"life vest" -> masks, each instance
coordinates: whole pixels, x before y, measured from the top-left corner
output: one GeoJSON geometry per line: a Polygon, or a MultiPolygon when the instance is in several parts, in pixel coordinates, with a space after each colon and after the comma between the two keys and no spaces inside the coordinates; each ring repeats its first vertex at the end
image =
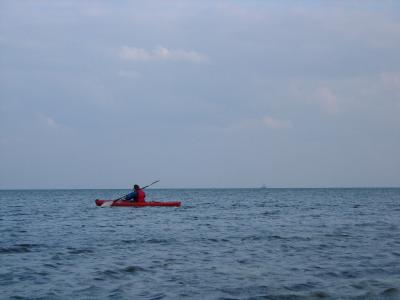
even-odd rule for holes
{"type": "Polygon", "coordinates": [[[145,196],[146,196],[144,191],[142,189],[138,189],[134,192],[136,192],[136,202],[145,202],[145,196]]]}

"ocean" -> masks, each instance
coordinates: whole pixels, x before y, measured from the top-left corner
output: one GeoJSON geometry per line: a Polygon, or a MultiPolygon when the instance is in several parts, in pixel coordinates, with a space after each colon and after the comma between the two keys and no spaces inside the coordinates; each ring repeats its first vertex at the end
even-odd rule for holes
{"type": "Polygon", "coordinates": [[[115,199],[130,191],[126,190],[0,190],[0,299],[250,299],[396,299],[400,299],[400,188],[310,189],[267,189],[147,189],[147,200],[167,201],[182,200],[182,207],[150,207],[140,208],[118,207],[95,207],[94,199],[115,199]]]}

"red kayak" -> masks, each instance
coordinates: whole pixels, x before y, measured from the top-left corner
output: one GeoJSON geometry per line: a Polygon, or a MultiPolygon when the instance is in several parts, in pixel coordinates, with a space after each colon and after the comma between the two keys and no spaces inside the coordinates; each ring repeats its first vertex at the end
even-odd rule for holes
{"type": "Polygon", "coordinates": [[[177,201],[171,202],[158,202],[154,201],[150,202],[139,202],[121,201],[108,200],[104,200],[96,199],[95,201],[97,206],[113,206],[132,207],[139,207],[156,206],[160,206],[177,207],[181,206],[181,202],[177,201]],[[103,205],[103,203],[107,204],[103,205]]]}

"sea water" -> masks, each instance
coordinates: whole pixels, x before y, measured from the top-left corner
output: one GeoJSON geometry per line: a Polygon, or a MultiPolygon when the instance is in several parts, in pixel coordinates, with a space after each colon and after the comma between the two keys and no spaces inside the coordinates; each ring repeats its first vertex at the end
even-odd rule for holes
{"type": "Polygon", "coordinates": [[[38,190],[0,191],[0,299],[296,299],[400,299],[400,189],[376,189],[185,189],[147,190],[147,200],[182,200],[182,207],[149,207],[143,208],[111,207],[103,208],[95,206],[94,199],[114,199],[129,192],[125,190],[38,190]]]}

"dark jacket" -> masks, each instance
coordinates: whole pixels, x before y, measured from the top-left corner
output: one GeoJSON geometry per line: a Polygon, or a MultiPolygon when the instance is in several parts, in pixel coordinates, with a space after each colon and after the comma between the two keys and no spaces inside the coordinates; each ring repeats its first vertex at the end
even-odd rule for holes
{"type": "Polygon", "coordinates": [[[145,192],[141,189],[137,189],[139,190],[134,191],[129,194],[125,196],[124,200],[127,200],[133,202],[145,202],[145,192]]]}

